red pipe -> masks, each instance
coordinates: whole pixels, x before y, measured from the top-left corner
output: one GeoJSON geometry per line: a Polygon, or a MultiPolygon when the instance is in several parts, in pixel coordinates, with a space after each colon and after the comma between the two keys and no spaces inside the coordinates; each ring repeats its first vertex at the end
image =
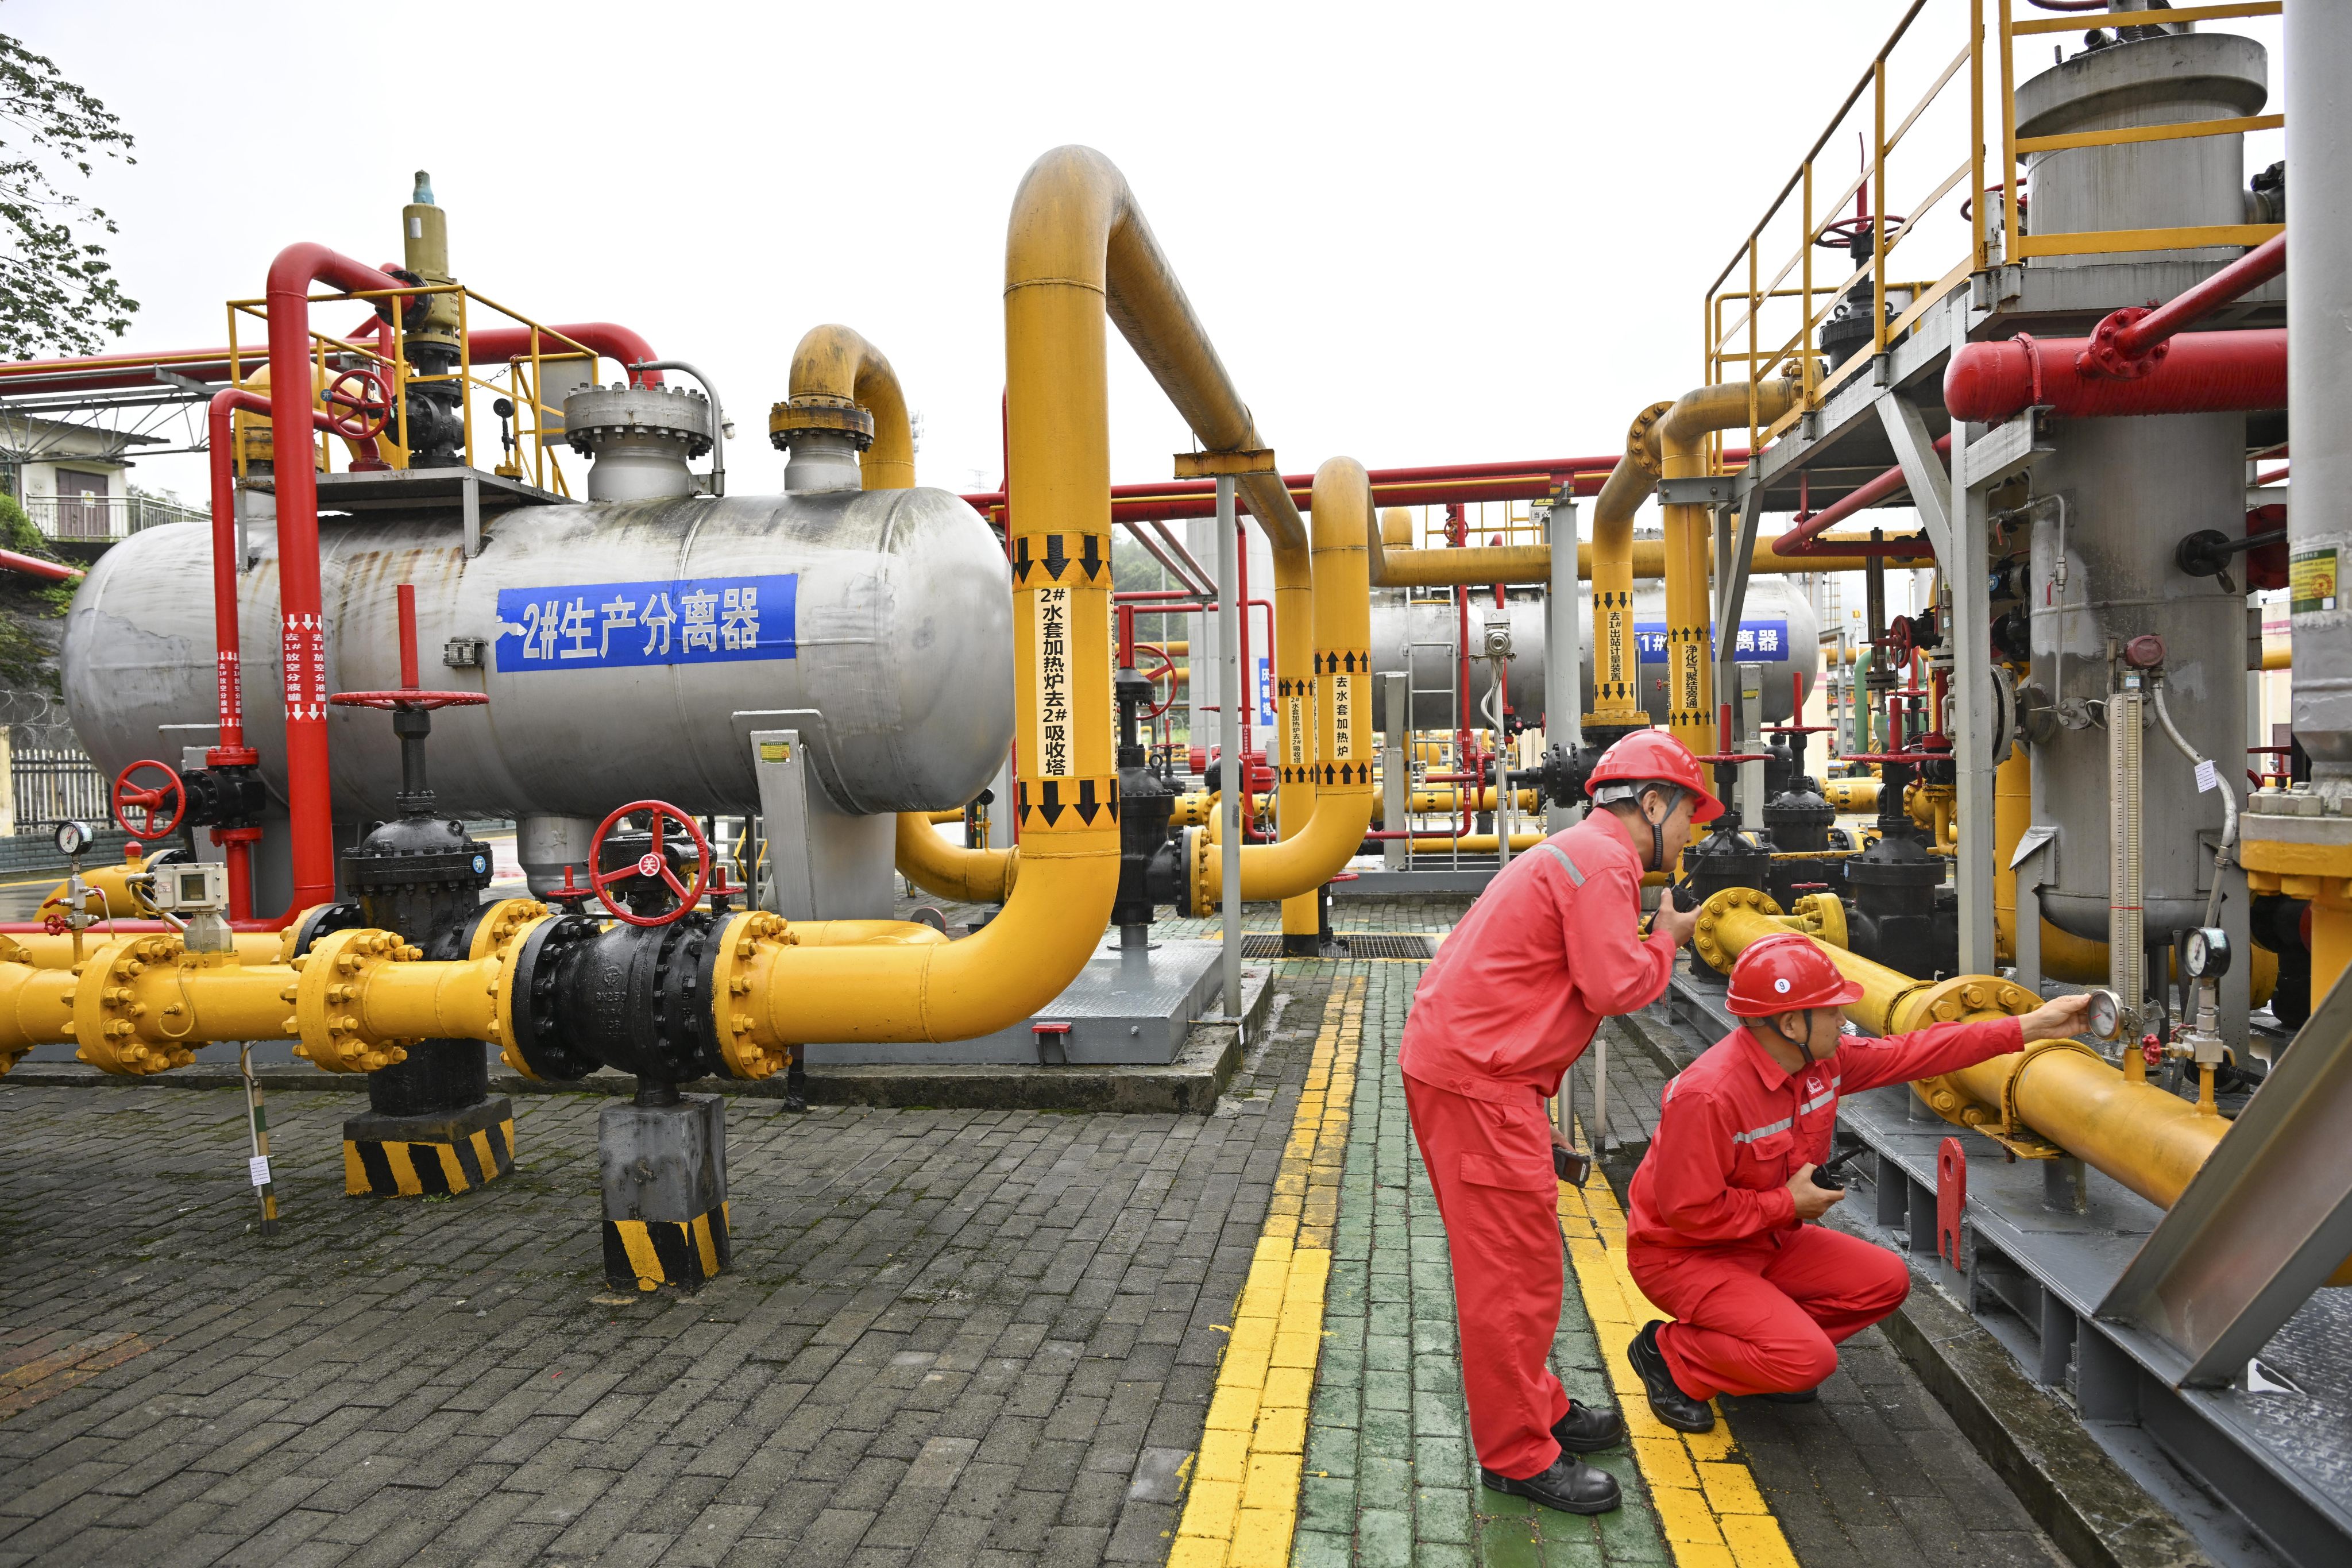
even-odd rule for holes
{"type": "Polygon", "coordinates": [[[67,582],[79,580],[85,574],[81,569],[11,551],[0,550],[0,567],[52,582],[67,582]]]}
{"type": "MultiPolygon", "coordinates": [[[[1379,469],[1370,471],[1374,505],[1433,504],[1545,499],[1567,480],[1577,498],[1596,495],[1620,458],[1614,454],[1601,457],[1379,469]]],[[[1173,481],[1112,487],[1112,519],[1118,522],[1163,521],[1214,516],[1214,489],[1213,481],[1173,481]]],[[[995,519],[1003,510],[1005,497],[1002,490],[967,494],[961,499],[977,510],[995,519]]],[[[1312,475],[1291,475],[1284,480],[1302,510],[1309,509],[1312,475]]],[[[1742,447],[1725,451],[1727,463],[1744,464],[1750,454],[1742,447]]]]}
{"type": "Polygon", "coordinates": [[[1968,345],[1951,358],[1943,385],[1946,406],[1954,419],[1993,424],[2036,405],[2048,405],[2061,417],[2098,417],[2261,411],[2286,406],[2287,342],[2284,329],[2192,332],[2173,338],[2157,367],[2134,380],[2084,374],[2079,358],[2091,345],[2091,339],[2035,340],[2028,336],[1968,345]]]}
{"type": "MultiPolygon", "coordinates": [[[[325,716],[328,685],[323,629],[315,468],[307,460],[275,463],[287,757],[287,792],[290,808],[293,896],[289,912],[333,900],[335,883],[329,745],[325,716]]],[[[398,289],[401,280],[320,245],[300,242],[280,251],[269,268],[266,289],[272,426],[282,433],[309,427],[313,410],[308,289],[317,280],[351,291],[398,289]]]]}
{"type": "Polygon", "coordinates": [[[2161,306],[2151,308],[2127,307],[2113,311],[2096,325],[2087,346],[2075,357],[2076,370],[2086,375],[2135,380],[2152,373],[2168,353],[2172,336],[2285,271],[2287,237],[2282,232],[2161,306]]]}
{"type": "MultiPolygon", "coordinates": [[[[627,370],[631,384],[663,385],[663,374],[656,370],[639,374],[633,366],[659,357],[646,340],[630,328],[612,322],[592,321],[551,325],[539,330],[541,355],[570,352],[562,344],[551,342],[551,334],[559,334],[618,363],[627,370]]],[[[467,333],[468,361],[474,364],[529,358],[531,334],[529,328],[497,328],[467,333]]]]}
{"type": "MultiPolygon", "coordinates": [[[[1861,485],[1821,510],[1800,520],[1799,525],[1773,540],[1773,552],[1785,557],[1826,552],[1807,547],[1829,528],[1907,486],[1899,464],[1861,485]]],[[[1887,546],[1862,546],[1842,542],[1835,549],[1840,553],[1891,552],[1887,546]]],[[[1951,437],[1948,435],[1934,442],[1934,450],[1940,456],[1948,454],[1951,437]]],[[[1902,546],[1906,552],[1916,551],[1916,546],[1902,546]]]]}

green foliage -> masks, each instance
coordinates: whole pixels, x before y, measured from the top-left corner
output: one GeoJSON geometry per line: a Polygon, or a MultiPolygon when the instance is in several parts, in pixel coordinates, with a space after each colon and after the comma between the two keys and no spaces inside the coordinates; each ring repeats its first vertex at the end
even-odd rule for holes
{"type": "Polygon", "coordinates": [[[131,163],[132,139],[102,102],[64,77],[53,61],[30,51],[14,37],[0,34],[0,358],[29,358],[45,353],[88,354],[100,351],[107,335],[121,336],[140,304],[123,294],[103,246],[85,238],[93,225],[110,235],[119,231],[106,212],[58,185],[68,171],[87,179],[94,156],[116,157],[131,163]]]}
{"type": "MultiPolygon", "coordinates": [[[[71,603],[72,584],[46,583],[18,573],[0,571],[0,687],[57,694],[61,690],[55,658],[60,620],[71,603]]],[[[0,491],[0,548],[47,560],[59,559],[16,499],[0,491]]]]}

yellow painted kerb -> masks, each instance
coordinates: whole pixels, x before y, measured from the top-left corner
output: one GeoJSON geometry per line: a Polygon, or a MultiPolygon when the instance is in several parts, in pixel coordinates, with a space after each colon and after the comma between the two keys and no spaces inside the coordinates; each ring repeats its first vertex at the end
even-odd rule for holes
{"type": "Polygon", "coordinates": [[[1320,1349],[1325,1298],[1361,1032],[1365,980],[1355,976],[1335,990],[1328,1002],[1249,1276],[1236,1308],[1170,1563],[1170,1568],[1286,1568],[1295,1534],[1308,1410],[1320,1349]]]}

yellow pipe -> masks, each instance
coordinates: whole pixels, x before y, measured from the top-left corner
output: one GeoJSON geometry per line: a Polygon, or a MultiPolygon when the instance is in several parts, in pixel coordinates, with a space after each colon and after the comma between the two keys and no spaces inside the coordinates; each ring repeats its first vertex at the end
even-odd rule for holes
{"type": "Polygon", "coordinates": [[[1875,812],[1879,802],[1880,781],[1876,776],[1857,778],[1821,780],[1822,794],[1839,811],[1849,813],[1875,812]]]}
{"type": "MultiPolygon", "coordinates": [[[[1454,852],[1492,854],[1496,852],[1497,836],[1492,832],[1452,837],[1443,835],[1419,836],[1405,841],[1412,855],[1433,855],[1454,852]]],[[[1532,848],[1546,838],[1539,831],[1523,831],[1511,835],[1511,847],[1515,854],[1532,848]]]]}
{"type": "MultiPolygon", "coordinates": [[[[949,1040],[987,1034],[1016,1023],[1058,994],[1090,958],[1109,916],[1119,870],[1109,650],[1110,531],[1106,316],[1108,312],[1210,450],[1259,447],[1256,432],[1117,168],[1093,150],[1068,146],[1045,154],[1024,178],[1008,226],[1005,303],[1009,489],[1015,550],[1034,564],[1015,572],[1015,650],[1024,776],[1018,786],[1022,869],[1001,913],[978,933],[955,942],[795,947],[772,916],[737,915],[726,940],[753,949],[739,962],[744,993],[713,997],[726,1036],[765,1052],[814,1040],[949,1040]],[[1069,657],[1047,676],[1038,628],[1043,618],[1066,638],[1069,657]],[[1047,698],[1072,721],[1048,734],[1047,698]]],[[[1285,518],[1245,479],[1255,516],[1280,541],[1285,518]]],[[[1275,475],[1294,537],[1304,530],[1275,475]]]]}
{"type": "Polygon", "coordinates": [[[1019,872],[1017,848],[978,849],[952,844],[941,837],[924,812],[898,813],[895,858],[898,870],[919,887],[940,898],[967,902],[1001,902],[1010,895],[1019,872]]]}
{"type": "Polygon", "coordinates": [[[1633,517],[1653,492],[1663,468],[1658,422],[1673,405],[1661,402],[1641,411],[1629,426],[1624,455],[1611,473],[1594,504],[1591,572],[1594,644],[1594,710],[1585,716],[1584,724],[1601,727],[1646,727],[1650,722],[1639,691],[1638,651],[1632,603],[1633,574],[1633,517]]]}
{"type": "MultiPolygon", "coordinates": [[[[797,345],[792,361],[786,408],[812,406],[862,410],[873,419],[873,440],[859,460],[862,490],[912,489],[915,479],[911,428],[902,388],[887,357],[851,327],[826,323],[808,330],[797,345]]],[[[946,844],[926,825],[961,817],[961,810],[943,813],[901,813],[897,826],[897,869],[918,886],[941,898],[994,903],[1006,897],[1017,875],[1017,847],[982,849],[946,844]]]]}
{"type": "MultiPolygon", "coordinates": [[[[1370,612],[1367,540],[1372,526],[1370,479],[1362,466],[1351,458],[1333,458],[1318,468],[1311,490],[1314,633],[1311,662],[1318,673],[1317,744],[1308,763],[1324,781],[1316,785],[1313,813],[1296,832],[1272,845],[1241,845],[1241,894],[1245,900],[1289,900],[1315,892],[1357,853],[1368,830],[1377,791],[1372,780],[1373,739],[1370,728],[1370,612]]],[[[1214,913],[1222,899],[1223,846],[1200,831],[1190,835],[1190,915],[1214,913]]]]}
{"type": "MultiPolygon", "coordinates": [[[[1413,814],[1454,814],[1464,809],[1455,786],[1437,785],[1412,791],[1409,799],[1409,811],[1413,814]]],[[[1496,791],[1490,785],[1473,792],[1467,809],[1475,812],[1490,812],[1495,809],[1496,791]]],[[[1511,792],[1517,810],[1531,812],[1539,809],[1539,794],[1532,789],[1516,789],[1511,792]]],[[[1376,793],[1371,818],[1375,825],[1384,826],[1384,803],[1376,793]]]]}
{"type": "MultiPolygon", "coordinates": [[[[2013,1141],[2046,1140],[2160,1207],[2170,1207],[2231,1127],[2227,1119],[2116,1068],[2079,1042],[2044,1041],[1913,1087],[1947,1121],[2013,1141]]],[[[1843,974],[1864,986],[1864,996],[1843,1011],[1857,1026],[1874,1035],[1896,1035],[1947,1021],[2022,1014],[2037,1005],[2040,998],[2006,980],[1981,975],[1924,983],[1870,961],[1808,931],[1843,974]]],[[[1708,900],[1700,914],[1708,946],[1733,956],[1755,941],[1806,922],[1777,916],[1777,905],[1754,889],[1729,889],[1708,900]]],[[[2352,1265],[2346,1266],[2330,1283],[2352,1283],[2352,1265]]]]}
{"type": "MultiPolygon", "coordinates": [[[[1713,700],[1712,608],[1709,593],[1711,530],[1708,507],[1683,504],[1664,507],[1669,725],[1675,736],[1698,754],[1718,751],[1718,724],[1713,700]]],[[[1657,421],[1662,480],[1702,477],[1708,467],[1703,443],[1709,434],[1751,422],[1765,426],[1792,407],[1802,391],[1799,383],[1785,379],[1763,384],[1728,383],[1686,393],[1657,421]]]]}
{"type": "MultiPolygon", "coordinates": [[[[1313,822],[1318,797],[1317,726],[1323,673],[1317,657],[1315,618],[1319,593],[1342,591],[1339,584],[1318,581],[1312,548],[1276,545],[1272,552],[1275,617],[1274,668],[1277,733],[1265,738],[1265,753],[1276,769],[1276,829],[1281,837],[1296,838],[1313,822]]],[[[1321,924],[1318,879],[1283,900],[1282,928],[1285,937],[1314,937],[1321,924]]],[[[1369,588],[1360,580],[1349,589],[1368,608],[1360,643],[1369,647],[1369,588]]]]}
{"type": "MultiPolygon", "coordinates": [[[[68,970],[75,963],[71,933],[22,932],[7,938],[17,951],[5,955],[14,961],[41,969],[68,970]]],[[[279,962],[284,942],[283,933],[273,931],[238,931],[234,936],[236,949],[243,963],[252,964],[279,962]]],[[[91,927],[82,936],[85,956],[98,945],[127,933],[110,932],[103,922],[91,927]]]]}
{"type": "Polygon", "coordinates": [[[1171,812],[1171,827],[1205,826],[1214,821],[1217,793],[1213,791],[1195,791],[1178,795],[1171,812]]]}
{"type": "Polygon", "coordinates": [[[873,440],[860,457],[862,489],[911,489],[915,482],[913,440],[902,389],[887,359],[856,331],[839,324],[824,324],[809,330],[797,345],[791,364],[787,406],[863,409],[874,421],[873,440]]]}
{"type": "Polygon", "coordinates": [[[33,1046],[61,1041],[71,1037],[72,1001],[78,976],[61,968],[37,968],[21,962],[0,963],[0,1073],[5,1073],[33,1046]]]}

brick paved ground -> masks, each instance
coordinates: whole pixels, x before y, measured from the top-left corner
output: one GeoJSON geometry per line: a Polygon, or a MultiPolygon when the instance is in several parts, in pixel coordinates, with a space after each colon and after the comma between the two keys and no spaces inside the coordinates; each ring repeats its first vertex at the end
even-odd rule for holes
{"type": "Polygon", "coordinates": [[[1250,1259],[1328,975],[1286,980],[1286,1009],[1212,1117],[823,1110],[797,1118],[765,1101],[730,1101],[736,1267],[692,1298],[618,1299],[601,1283],[593,1100],[553,1095],[518,1101],[519,1170],[482,1193],[446,1202],[375,1203],[341,1195],[340,1094],[279,1095],[271,1101],[285,1234],[270,1243],[252,1235],[238,1095],[199,1090],[0,1089],[0,1127],[12,1173],[0,1208],[7,1269],[0,1292],[0,1563],[1082,1563],[1165,1559],[1183,1459],[1197,1445],[1222,1336],[1250,1259]]]}
{"type": "MultiPolygon", "coordinates": [[[[1676,1562],[1628,1454],[1600,1456],[1626,1485],[1629,1508],[1598,1523],[1546,1513],[1478,1489],[1464,1432],[1444,1237],[1403,1121],[1392,1052],[1419,963],[1284,963],[1275,1022],[1212,1117],[825,1109],[797,1118],[763,1100],[729,1102],[737,1265],[695,1297],[616,1298],[601,1282],[593,1100],[562,1095],[520,1100],[518,1173],[459,1200],[385,1205],[341,1195],[341,1094],[278,1095],[271,1102],[286,1234],[261,1242],[243,1181],[242,1100],[232,1092],[0,1088],[0,1131],[12,1174],[0,1205],[0,1563],[1076,1563],[1166,1560],[1215,1377],[1330,988],[1360,976],[1367,994],[1294,1562],[1676,1562]]],[[[1864,1336],[1818,1407],[1731,1407],[1731,1428],[1804,1563],[2052,1562],[2048,1547],[1876,1335],[1864,1336]]],[[[1579,1397],[1608,1399],[1601,1352],[1572,1287],[1555,1359],[1579,1397]]],[[[1342,903],[1340,930],[1442,929],[1465,904],[1342,903]]],[[[1612,1065],[1631,1129],[1663,1074],[1623,1036],[1612,1065]]]]}

